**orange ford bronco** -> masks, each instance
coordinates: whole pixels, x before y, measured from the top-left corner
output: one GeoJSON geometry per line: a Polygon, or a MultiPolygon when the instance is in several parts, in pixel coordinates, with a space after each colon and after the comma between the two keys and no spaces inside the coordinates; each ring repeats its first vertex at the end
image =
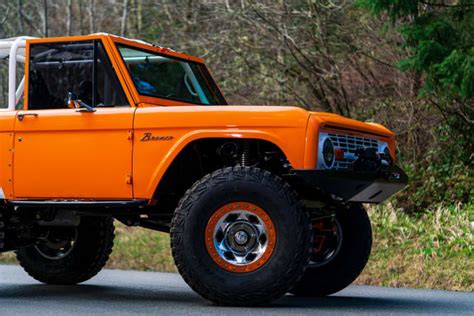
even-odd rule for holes
{"type": "Polygon", "coordinates": [[[366,265],[370,253],[372,233],[369,219],[361,203],[380,203],[404,187],[409,179],[395,164],[395,135],[379,124],[361,122],[328,113],[310,112],[296,107],[228,105],[202,59],[143,42],[104,34],[85,36],[38,39],[24,37],[0,40],[0,58],[9,59],[9,101],[0,111],[0,252],[15,250],[20,264],[34,278],[47,284],[76,284],[90,279],[105,265],[112,250],[114,235],[113,219],[126,224],[170,233],[172,253],[178,270],[189,286],[209,301],[227,305],[253,305],[266,303],[287,293],[305,296],[322,296],[337,292],[353,282],[366,265]],[[17,76],[19,62],[24,64],[24,74],[17,76]]]}

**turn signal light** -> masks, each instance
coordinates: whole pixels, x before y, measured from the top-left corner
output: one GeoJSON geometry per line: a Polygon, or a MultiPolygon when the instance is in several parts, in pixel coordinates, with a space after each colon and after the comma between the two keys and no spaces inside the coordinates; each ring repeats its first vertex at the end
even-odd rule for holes
{"type": "Polygon", "coordinates": [[[336,148],[338,149],[335,149],[334,154],[335,152],[335,160],[344,160],[344,149],[340,148],[336,148]]]}

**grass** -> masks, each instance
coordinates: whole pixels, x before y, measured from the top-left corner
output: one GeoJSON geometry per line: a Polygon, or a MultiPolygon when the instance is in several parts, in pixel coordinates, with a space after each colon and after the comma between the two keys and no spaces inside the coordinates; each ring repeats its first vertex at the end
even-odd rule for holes
{"type": "Polygon", "coordinates": [[[474,204],[463,206],[442,208],[416,215],[409,215],[393,209],[390,205],[374,207],[369,209],[374,233],[374,241],[372,253],[370,260],[362,275],[358,278],[357,283],[398,287],[429,288],[451,290],[474,291],[474,204]]]}
{"type": "Polygon", "coordinates": [[[130,228],[116,222],[116,236],[113,253],[108,263],[108,268],[127,269],[150,271],[176,272],[169,245],[170,241],[169,234],[144,229],[130,228]]]}
{"type": "MultiPolygon", "coordinates": [[[[399,287],[430,288],[451,290],[474,291],[474,205],[440,208],[433,211],[415,215],[409,215],[401,212],[388,205],[369,208],[374,234],[374,241],[371,258],[366,268],[355,283],[399,287]]],[[[107,268],[144,270],[176,272],[169,248],[169,235],[144,229],[129,228],[117,223],[116,237],[114,251],[108,263],[107,268]]],[[[14,255],[9,253],[0,256],[0,262],[15,263],[14,255]]]]}

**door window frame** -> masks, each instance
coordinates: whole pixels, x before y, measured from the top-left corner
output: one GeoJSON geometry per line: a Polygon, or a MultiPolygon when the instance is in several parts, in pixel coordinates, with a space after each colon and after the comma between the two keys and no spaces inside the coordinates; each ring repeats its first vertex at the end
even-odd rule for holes
{"type": "MultiPolygon", "coordinates": [[[[70,43],[77,42],[101,42],[106,55],[124,93],[129,105],[128,107],[136,107],[135,99],[131,93],[129,87],[124,80],[122,71],[117,63],[117,58],[111,54],[111,48],[114,45],[108,41],[108,37],[99,35],[93,36],[87,35],[89,36],[75,36],[65,37],[47,38],[27,40],[26,44],[25,65],[25,78],[24,101],[23,109],[19,111],[28,111],[29,101],[29,81],[30,53],[31,45],[42,44],[47,44],[62,43],[66,42],[70,43]]],[[[31,111],[57,110],[59,109],[33,109],[31,111]]],[[[75,111],[74,109],[65,108],[60,110],[70,110],[75,111]]],[[[112,106],[107,108],[113,108],[112,106]]]]}

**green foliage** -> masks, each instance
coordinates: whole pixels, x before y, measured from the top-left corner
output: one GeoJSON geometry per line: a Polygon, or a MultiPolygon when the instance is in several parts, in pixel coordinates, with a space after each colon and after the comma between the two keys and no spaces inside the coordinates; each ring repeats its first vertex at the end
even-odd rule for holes
{"type": "Polygon", "coordinates": [[[459,95],[462,101],[466,101],[474,96],[474,49],[470,49],[469,55],[454,49],[442,62],[434,66],[434,75],[432,79],[434,81],[433,85],[439,85],[445,92],[449,98],[455,98],[459,95]]]}
{"type": "Polygon", "coordinates": [[[438,1],[364,0],[358,3],[378,15],[387,14],[404,39],[403,47],[410,52],[410,56],[399,61],[398,65],[401,70],[417,72],[422,78],[419,96],[425,99],[444,116],[444,121],[435,131],[438,140],[433,148],[424,153],[421,160],[409,163],[406,168],[410,170],[411,180],[410,188],[399,199],[400,204],[412,210],[424,209],[438,203],[471,202],[473,197],[473,175],[474,126],[473,122],[474,110],[474,1],[442,2],[438,1]]]}
{"type": "Polygon", "coordinates": [[[427,209],[431,209],[435,206],[440,204],[449,205],[460,203],[472,203],[474,196],[474,153],[468,149],[471,145],[466,138],[452,139],[452,129],[448,126],[444,124],[439,126],[436,131],[438,136],[437,144],[434,148],[426,152],[420,161],[405,164],[405,168],[410,177],[409,187],[404,191],[398,195],[395,204],[402,207],[406,210],[417,212],[427,209]]]}
{"type": "Polygon", "coordinates": [[[370,216],[377,235],[394,243],[394,247],[390,247],[392,251],[403,244],[410,243],[416,243],[417,247],[406,248],[407,254],[418,255],[422,255],[426,257],[440,257],[449,258],[463,256],[474,258],[474,221],[474,205],[468,203],[462,207],[453,205],[448,207],[440,207],[434,210],[426,211],[416,214],[407,214],[395,209],[390,204],[385,206],[376,206],[370,209],[370,216]]]}
{"type": "Polygon", "coordinates": [[[411,0],[361,0],[357,1],[360,6],[368,8],[375,14],[381,14],[386,11],[392,21],[395,21],[397,18],[416,14],[418,10],[418,2],[411,0]]]}
{"type": "Polygon", "coordinates": [[[405,41],[404,46],[410,50],[412,54],[409,58],[401,60],[399,64],[402,70],[413,70],[425,76],[424,94],[443,97],[446,103],[450,104],[454,102],[472,102],[474,91],[474,3],[470,2],[472,6],[464,6],[469,1],[460,1],[460,5],[449,7],[439,7],[436,1],[425,1],[420,5],[418,1],[400,0],[391,1],[385,0],[363,0],[358,3],[377,14],[387,13],[395,24],[396,18],[402,18],[399,23],[399,30],[405,41]],[[424,5],[431,2],[432,6],[424,5]]]}

